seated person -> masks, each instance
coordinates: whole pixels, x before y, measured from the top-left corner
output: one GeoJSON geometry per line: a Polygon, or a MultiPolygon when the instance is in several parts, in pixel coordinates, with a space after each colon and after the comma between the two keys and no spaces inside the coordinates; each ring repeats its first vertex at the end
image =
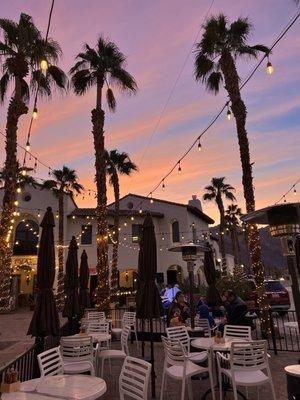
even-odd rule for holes
{"type": "Polygon", "coordinates": [[[183,321],[181,317],[180,309],[175,307],[174,306],[170,320],[169,326],[172,327],[176,326],[180,326],[184,325],[183,321]]]}
{"type": "Polygon", "coordinates": [[[203,319],[207,319],[209,322],[210,328],[212,328],[216,326],[214,319],[210,314],[208,306],[206,304],[202,303],[198,308],[197,306],[197,312],[200,318],[203,319]]]}
{"type": "Polygon", "coordinates": [[[227,313],[227,323],[230,325],[248,325],[249,321],[246,317],[247,311],[247,307],[244,301],[238,296],[236,294],[233,290],[228,290],[226,295],[227,299],[227,306],[225,306],[227,313]]]}
{"type": "Polygon", "coordinates": [[[169,312],[169,320],[170,322],[174,314],[175,309],[177,314],[177,310],[179,310],[180,314],[180,318],[183,324],[189,317],[190,319],[190,314],[189,307],[186,301],[185,302],[185,297],[183,293],[179,291],[180,292],[177,292],[175,297],[170,307],[169,312]]]}

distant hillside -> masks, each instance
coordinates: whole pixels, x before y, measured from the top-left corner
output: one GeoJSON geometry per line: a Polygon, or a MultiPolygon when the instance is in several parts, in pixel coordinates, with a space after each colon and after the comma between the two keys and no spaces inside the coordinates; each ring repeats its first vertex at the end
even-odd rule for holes
{"type": "MultiPolygon", "coordinates": [[[[268,275],[271,271],[274,272],[277,270],[281,271],[286,268],[286,263],[282,253],[281,247],[281,243],[279,238],[275,238],[270,235],[269,229],[270,228],[266,227],[259,230],[261,242],[262,250],[262,259],[266,269],[268,275]]],[[[240,246],[242,263],[247,266],[250,264],[249,252],[246,245],[244,233],[239,234],[239,242],[240,246]]],[[[225,234],[225,243],[226,253],[233,254],[230,236],[230,234],[225,234]]],[[[214,233],[218,232],[219,227],[215,227],[211,229],[214,233]]]]}

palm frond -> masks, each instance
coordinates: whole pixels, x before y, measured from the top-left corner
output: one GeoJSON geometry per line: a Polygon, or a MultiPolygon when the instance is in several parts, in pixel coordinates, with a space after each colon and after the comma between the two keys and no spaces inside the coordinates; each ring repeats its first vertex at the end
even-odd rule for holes
{"type": "Polygon", "coordinates": [[[203,195],[203,199],[204,201],[209,200],[209,201],[215,199],[216,196],[215,193],[206,193],[203,195]]]}
{"type": "Polygon", "coordinates": [[[205,81],[207,90],[212,92],[215,94],[219,93],[220,85],[223,80],[222,74],[219,72],[212,72],[209,76],[205,81]]]}
{"type": "Polygon", "coordinates": [[[209,73],[213,70],[214,66],[214,62],[205,55],[200,52],[197,53],[195,60],[195,77],[197,81],[201,80],[203,81],[209,73]]]}
{"type": "Polygon", "coordinates": [[[33,94],[37,89],[39,84],[39,90],[38,94],[42,97],[47,96],[45,97],[51,96],[51,90],[50,86],[49,81],[43,73],[39,70],[32,71],[30,84],[33,94]]]}
{"type": "Polygon", "coordinates": [[[28,103],[30,98],[30,92],[29,87],[27,83],[23,78],[21,81],[21,94],[22,98],[25,103],[28,103]]]}
{"type": "Polygon", "coordinates": [[[106,98],[108,106],[111,111],[115,112],[116,108],[116,101],[114,95],[114,94],[111,88],[108,88],[106,92],[106,98]]]}
{"type": "Polygon", "coordinates": [[[87,61],[83,60],[79,60],[81,61],[76,62],[74,66],[70,69],[69,74],[71,74],[71,75],[80,70],[85,68],[86,69],[88,68],[88,64],[87,61]]]}
{"type": "Polygon", "coordinates": [[[54,189],[58,189],[57,182],[54,180],[48,180],[44,181],[41,187],[42,191],[44,189],[52,190],[54,189]]]}
{"type": "Polygon", "coordinates": [[[4,38],[5,43],[9,46],[14,46],[16,49],[16,43],[18,36],[18,24],[12,20],[0,18],[0,29],[2,30],[4,38]]]}
{"type": "Polygon", "coordinates": [[[3,74],[0,80],[0,102],[2,103],[4,102],[7,91],[8,86],[10,78],[10,77],[7,71],[6,73],[3,74]]]}
{"type": "Polygon", "coordinates": [[[85,69],[78,71],[73,74],[71,80],[71,84],[75,93],[79,95],[82,95],[86,93],[90,88],[92,86],[96,83],[96,79],[93,74],[91,74],[89,69],[85,69]]]}
{"type": "Polygon", "coordinates": [[[120,91],[128,93],[135,93],[137,90],[137,84],[133,76],[124,69],[119,67],[115,67],[110,69],[110,83],[114,86],[118,87],[120,91]]]}
{"type": "Polygon", "coordinates": [[[252,25],[248,19],[249,18],[241,18],[241,17],[232,23],[231,22],[228,32],[229,40],[232,45],[241,43],[245,43],[247,39],[252,28],[252,25]]]}
{"type": "Polygon", "coordinates": [[[47,78],[49,82],[50,85],[54,86],[54,85],[58,88],[62,90],[67,90],[68,86],[68,80],[66,75],[63,70],[58,67],[54,65],[50,65],[47,71],[47,78]]]}

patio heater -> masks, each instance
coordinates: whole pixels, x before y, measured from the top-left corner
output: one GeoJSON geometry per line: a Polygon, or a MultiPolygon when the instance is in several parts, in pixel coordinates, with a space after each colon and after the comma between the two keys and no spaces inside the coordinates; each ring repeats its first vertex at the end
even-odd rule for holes
{"type": "Polygon", "coordinates": [[[190,304],[191,324],[191,328],[194,329],[195,310],[193,293],[194,283],[194,268],[197,257],[198,252],[202,250],[203,252],[205,249],[205,245],[203,241],[203,245],[197,245],[193,243],[183,244],[177,245],[168,249],[169,251],[174,252],[181,252],[183,261],[187,262],[187,269],[189,277],[189,290],[190,304]]]}
{"type": "Polygon", "coordinates": [[[270,232],[271,236],[282,238],[283,249],[289,248],[289,252],[285,252],[286,256],[288,269],[291,279],[293,296],[299,331],[300,331],[300,294],[297,274],[296,261],[300,266],[300,260],[295,257],[294,247],[296,236],[300,234],[300,202],[296,203],[289,203],[281,205],[276,205],[252,212],[245,215],[241,218],[243,222],[250,223],[269,225],[270,232]]]}

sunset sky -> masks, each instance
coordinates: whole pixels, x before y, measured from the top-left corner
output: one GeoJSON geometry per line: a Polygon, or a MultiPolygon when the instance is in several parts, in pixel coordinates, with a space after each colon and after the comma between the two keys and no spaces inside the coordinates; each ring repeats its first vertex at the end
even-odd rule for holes
{"type": "MultiPolygon", "coordinates": [[[[98,34],[102,33],[117,43],[128,59],[127,68],[136,78],[140,91],[134,96],[128,97],[117,94],[117,112],[113,114],[106,109],[105,131],[107,148],[127,151],[140,170],[131,177],[121,179],[121,195],[131,192],[143,195],[147,195],[161,178],[179,158],[225,102],[227,97],[224,88],[217,97],[207,92],[201,84],[195,82],[193,74],[194,53],[190,54],[176,87],[164,112],[164,107],[197,34],[200,39],[203,32],[199,29],[211,4],[212,0],[55,0],[50,36],[59,42],[64,53],[60,65],[67,72],[74,63],[74,58],[85,42],[94,47],[98,34]]],[[[275,70],[271,77],[265,73],[265,62],[242,92],[248,111],[247,129],[249,137],[254,176],[257,208],[274,203],[299,178],[300,124],[300,18],[272,53],[271,60],[275,70]]],[[[51,101],[38,101],[39,117],[34,124],[31,142],[32,152],[52,168],[59,168],[64,164],[77,170],[81,183],[88,188],[93,188],[94,164],[94,154],[91,133],[90,111],[95,105],[95,90],[91,89],[84,97],[77,97],[70,92],[66,96],[55,95],[51,101]]],[[[204,187],[212,177],[224,176],[237,190],[238,203],[244,209],[244,202],[241,185],[241,170],[234,121],[227,122],[224,114],[207,133],[202,142],[203,150],[200,154],[196,149],[182,162],[182,175],[178,175],[176,171],[166,181],[166,191],[159,190],[152,196],[173,201],[186,203],[192,195],[202,196],[204,187]]],[[[208,15],[214,15],[223,12],[232,21],[240,16],[249,17],[254,27],[249,43],[270,45],[298,10],[293,0],[215,0],[208,15]]],[[[21,12],[30,14],[41,31],[45,33],[51,0],[1,0],[0,16],[17,20],[21,12]]],[[[24,145],[30,118],[28,114],[22,117],[19,132],[19,143],[24,145]]],[[[245,77],[256,62],[245,60],[238,63],[238,70],[241,78],[245,77]]],[[[5,131],[7,102],[0,109],[0,130],[5,131]]],[[[218,214],[214,205],[205,203],[202,208],[216,220],[218,214]]],[[[79,206],[94,206],[96,201],[92,197],[78,200],[79,206]]],[[[40,165],[36,177],[47,178],[47,170],[40,165]]],[[[4,138],[0,136],[1,164],[4,160],[4,138]]],[[[287,199],[294,202],[295,197],[291,194],[287,199]]],[[[109,189],[109,201],[114,199],[109,189]]]]}

